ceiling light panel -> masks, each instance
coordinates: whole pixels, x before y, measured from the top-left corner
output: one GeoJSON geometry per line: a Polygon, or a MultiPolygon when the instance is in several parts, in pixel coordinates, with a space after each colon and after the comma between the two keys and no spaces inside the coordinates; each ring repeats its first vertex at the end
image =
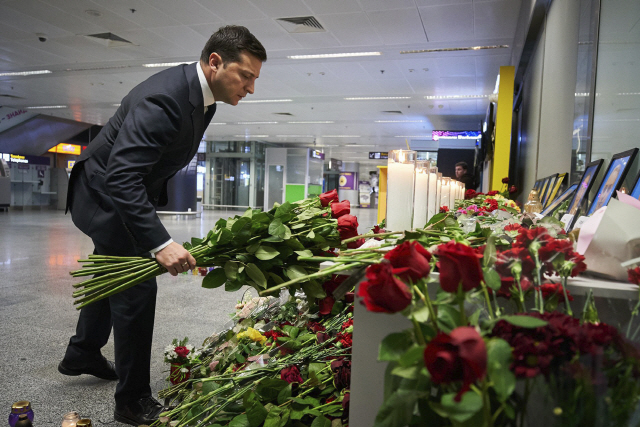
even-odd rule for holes
{"type": "Polygon", "coordinates": [[[324,54],[300,55],[295,55],[287,56],[287,58],[292,59],[314,59],[331,58],[352,57],[375,56],[379,56],[383,54],[380,52],[352,52],[350,53],[346,53],[324,54]]]}
{"type": "Polygon", "coordinates": [[[433,100],[446,100],[467,99],[478,99],[487,98],[490,96],[488,95],[432,95],[428,96],[424,96],[424,99],[433,100]]]}
{"type": "Polygon", "coordinates": [[[399,96],[397,97],[347,97],[343,99],[346,100],[396,100],[407,99],[411,99],[411,97],[409,96],[399,96]]]}
{"type": "Polygon", "coordinates": [[[50,106],[34,106],[26,107],[28,111],[30,108],[31,110],[36,109],[57,109],[68,108],[68,106],[66,105],[54,105],[50,106]]]}
{"type": "Polygon", "coordinates": [[[358,135],[321,135],[321,137],[332,138],[358,138],[362,136],[358,135]]]}
{"type": "Polygon", "coordinates": [[[336,123],[333,121],[290,121],[286,123],[293,124],[329,124],[336,123]]]}
{"type": "Polygon", "coordinates": [[[258,121],[249,121],[245,122],[237,122],[237,124],[242,125],[246,125],[265,124],[276,124],[279,122],[275,121],[262,121],[264,122],[258,121]]]}
{"type": "Polygon", "coordinates": [[[196,61],[192,61],[190,62],[180,62],[160,63],[154,63],[142,64],[143,67],[151,68],[164,67],[171,67],[184,64],[191,64],[195,62],[196,61]]]}
{"type": "Polygon", "coordinates": [[[290,99],[274,99],[272,100],[247,100],[239,101],[239,103],[268,103],[287,102],[291,102],[294,100],[290,99]]]}
{"type": "Polygon", "coordinates": [[[412,50],[400,51],[400,54],[430,53],[441,52],[467,51],[479,50],[494,49],[498,49],[509,48],[509,45],[492,45],[488,46],[480,46],[460,47],[446,48],[430,49],[412,50]]]}
{"type": "Polygon", "coordinates": [[[49,70],[36,70],[34,71],[29,71],[7,72],[0,72],[0,77],[21,76],[37,75],[42,74],[48,74],[53,72],[49,70]]]}

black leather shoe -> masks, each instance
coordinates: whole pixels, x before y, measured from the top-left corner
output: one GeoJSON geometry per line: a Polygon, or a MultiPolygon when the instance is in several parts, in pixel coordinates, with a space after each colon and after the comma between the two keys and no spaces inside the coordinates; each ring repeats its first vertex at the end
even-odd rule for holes
{"type": "Polygon", "coordinates": [[[114,412],[114,417],[116,421],[136,426],[143,425],[149,425],[158,420],[159,416],[165,409],[157,400],[152,397],[145,397],[120,407],[116,403],[116,408],[114,412]]]}
{"type": "Polygon", "coordinates": [[[58,371],[64,375],[75,376],[83,374],[91,375],[106,380],[117,380],[118,376],[115,370],[115,364],[102,356],[101,356],[93,361],[81,364],[76,364],[68,362],[63,359],[58,366],[58,371]]]}

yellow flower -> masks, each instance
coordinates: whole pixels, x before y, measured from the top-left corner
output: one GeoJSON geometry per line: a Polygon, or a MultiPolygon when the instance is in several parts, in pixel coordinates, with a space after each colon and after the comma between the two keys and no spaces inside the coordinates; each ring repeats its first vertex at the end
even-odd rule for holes
{"type": "Polygon", "coordinates": [[[263,344],[268,339],[264,336],[258,331],[250,327],[245,331],[241,332],[237,334],[237,338],[240,340],[244,338],[247,338],[254,342],[259,342],[257,343],[263,344]]]}

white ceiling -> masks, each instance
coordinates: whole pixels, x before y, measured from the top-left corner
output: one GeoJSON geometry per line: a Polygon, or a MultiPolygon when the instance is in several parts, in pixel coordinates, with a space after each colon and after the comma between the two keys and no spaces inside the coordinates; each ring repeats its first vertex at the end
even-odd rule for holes
{"type": "Polygon", "coordinates": [[[48,69],[52,74],[21,77],[0,77],[0,105],[19,107],[66,104],[69,108],[38,110],[40,113],[103,125],[115,111],[116,105],[132,87],[160,69],[142,67],[143,63],[196,61],[208,35],[227,23],[247,26],[263,43],[269,55],[250,100],[292,99],[282,103],[241,104],[236,107],[220,105],[212,123],[206,132],[206,139],[227,140],[257,139],[271,142],[314,144],[345,160],[364,160],[367,152],[406,147],[406,141],[430,139],[431,129],[476,130],[489,102],[485,99],[429,100],[424,96],[487,95],[493,92],[500,65],[508,65],[521,0],[103,0],[0,0],[0,72],[48,69]],[[326,28],[325,32],[289,33],[274,19],[297,16],[313,16],[326,28]],[[287,59],[288,55],[381,51],[381,56],[326,59],[287,59]],[[509,48],[429,53],[399,54],[404,50],[481,46],[509,44],[509,48]],[[110,48],[84,36],[108,31],[134,44],[110,48]],[[409,97],[401,100],[349,101],[345,97],[385,97],[409,97]],[[291,124],[290,121],[333,121],[325,124],[291,124]],[[416,121],[412,123],[377,123],[390,120],[416,121]],[[279,122],[275,124],[237,124],[238,122],[279,122]],[[46,34],[47,42],[39,42],[36,33],[46,34]],[[86,11],[98,11],[100,16],[93,16],[86,11]],[[331,135],[351,135],[356,137],[336,137],[331,135]]]}

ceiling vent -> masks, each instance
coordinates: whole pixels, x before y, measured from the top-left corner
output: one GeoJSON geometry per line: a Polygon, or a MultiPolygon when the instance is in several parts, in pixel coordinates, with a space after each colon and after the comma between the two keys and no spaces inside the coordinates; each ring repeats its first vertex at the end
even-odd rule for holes
{"type": "Polygon", "coordinates": [[[292,113],[284,112],[279,112],[275,113],[272,113],[276,115],[287,116],[293,116],[293,114],[292,113]]]}
{"type": "Polygon", "coordinates": [[[384,111],[380,112],[383,114],[394,115],[402,115],[403,113],[401,111],[397,110],[386,110],[388,111],[384,111]]]}
{"type": "Polygon", "coordinates": [[[311,16],[306,16],[303,17],[279,18],[275,20],[284,28],[290,33],[299,33],[322,32],[326,31],[320,23],[315,17],[311,16]]]}
{"type": "Polygon", "coordinates": [[[87,35],[86,37],[92,40],[97,41],[102,44],[109,48],[113,47],[126,46],[133,45],[133,43],[127,40],[112,33],[108,32],[109,33],[100,33],[87,35]]]}

